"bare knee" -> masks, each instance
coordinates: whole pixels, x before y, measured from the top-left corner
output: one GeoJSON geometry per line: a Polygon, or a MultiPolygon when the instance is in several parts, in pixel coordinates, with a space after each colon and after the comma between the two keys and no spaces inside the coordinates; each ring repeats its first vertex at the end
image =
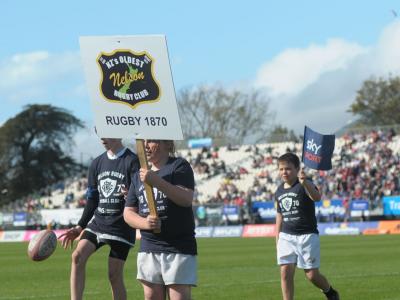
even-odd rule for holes
{"type": "Polygon", "coordinates": [[[144,299],[147,300],[164,300],[166,296],[166,289],[164,285],[158,284],[154,284],[144,281],[140,280],[142,284],[144,293],[144,299]]]}
{"type": "Polygon", "coordinates": [[[150,299],[155,299],[155,298],[157,294],[156,292],[150,289],[146,289],[148,290],[144,290],[144,299],[148,300],[146,299],[152,300],[150,299]]]}
{"type": "Polygon", "coordinates": [[[72,263],[75,265],[79,265],[81,261],[81,253],[76,250],[74,251],[73,252],[71,258],[72,256],[72,263]]]}
{"type": "Polygon", "coordinates": [[[313,269],[305,271],[305,275],[309,281],[314,282],[318,280],[320,276],[320,274],[318,270],[316,269],[313,269]]]}
{"type": "Polygon", "coordinates": [[[111,284],[115,286],[119,286],[123,285],[123,273],[125,261],[111,257],[109,257],[108,277],[111,284]]]}
{"type": "MultiPolygon", "coordinates": [[[[164,295],[160,295],[160,291],[153,289],[144,289],[144,299],[147,300],[151,300],[164,299],[165,296],[164,295]]],[[[162,293],[165,294],[165,292],[162,293]]]]}
{"type": "Polygon", "coordinates": [[[108,273],[108,277],[110,282],[113,283],[117,283],[122,281],[123,277],[122,271],[116,270],[109,270],[108,273]]]}
{"type": "Polygon", "coordinates": [[[171,300],[190,300],[191,298],[191,286],[189,285],[170,285],[167,287],[169,298],[171,300]]]}
{"type": "Polygon", "coordinates": [[[282,265],[280,269],[281,277],[281,279],[287,281],[292,279],[294,275],[294,267],[291,265],[282,265]]]}
{"type": "Polygon", "coordinates": [[[78,267],[83,266],[86,264],[87,258],[84,258],[84,257],[80,251],[76,250],[72,253],[71,259],[72,257],[72,264],[78,267]]]}

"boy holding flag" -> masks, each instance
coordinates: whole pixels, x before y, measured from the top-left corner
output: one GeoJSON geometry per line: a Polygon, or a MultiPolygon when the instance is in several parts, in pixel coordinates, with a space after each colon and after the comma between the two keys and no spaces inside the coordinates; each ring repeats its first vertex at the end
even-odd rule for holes
{"type": "MultiPolygon", "coordinates": [[[[303,269],[307,278],[324,293],[327,299],[334,300],[339,300],[339,294],[332,287],[326,278],[319,272],[320,260],[320,244],[315,213],[315,206],[314,201],[320,201],[321,195],[313,183],[307,179],[304,170],[300,168],[300,161],[296,154],[287,153],[279,157],[278,162],[279,173],[283,182],[274,194],[277,205],[276,229],[277,259],[281,273],[281,287],[284,300],[292,300],[294,296],[294,276],[296,267],[303,269]]],[[[314,132],[310,135],[306,126],[304,138],[303,157],[304,164],[317,169],[329,169],[334,146],[334,136],[322,136],[314,132]]]]}

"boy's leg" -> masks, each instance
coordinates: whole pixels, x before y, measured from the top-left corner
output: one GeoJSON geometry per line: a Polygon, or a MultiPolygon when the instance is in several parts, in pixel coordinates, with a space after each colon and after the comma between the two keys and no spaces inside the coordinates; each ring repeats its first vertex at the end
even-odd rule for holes
{"type": "Polygon", "coordinates": [[[168,285],[167,288],[167,293],[169,297],[170,300],[190,300],[191,298],[191,286],[189,285],[183,285],[175,284],[173,285],[168,285]]]}
{"type": "Polygon", "coordinates": [[[301,253],[298,258],[298,267],[304,269],[306,277],[310,280],[313,284],[324,292],[328,299],[334,300],[339,299],[336,291],[332,289],[327,279],[319,272],[320,260],[320,240],[318,234],[307,234],[299,237],[299,253],[301,253]],[[336,292],[337,298],[331,298],[333,297],[336,292]]]}
{"type": "Polygon", "coordinates": [[[294,278],[295,270],[297,262],[296,245],[296,241],[297,237],[292,235],[280,232],[279,237],[277,244],[277,262],[280,266],[281,284],[282,294],[284,300],[292,300],[294,296],[294,278]]]}
{"type": "Polygon", "coordinates": [[[86,263],[88,259],[96,250],[96,246],[90,241],[85,239],[81,239],[78,243],[77,247],[72,254],[71,272],[70,279],[71,300],[82,300],[85,283],[85,273],[86,263]]]}
{"type": "Polygon", "coordinates": [[[333,289],[324,275],[320,273],[318,269],[305,269],[305,274],[308,279],[317,287],[322,290],[322,292],[326,295],[327,299],[335,300],[339,300],[339,295],[337,291],[333,289]]]}
{"type": "Polygon", "coordinates": [[[126,300],[127,296],[126,289],[124,284],[123,273],[125,261],[117,258],[109,257],[109,270],[108,272],[109,280],[111,284],[113,299],[116,300],[126,300]]]}
{"type": "Polygon", "coordinates": [[[281,286],[283,298],[283,300],[293,300],[294,294],[294,277],[296,265],[294,264],[285,264],[280,266],[281,278],[281,286]]]}
{"type": "Polygon", "coordinates": [[[144,300],[165,300],[167,295],[166,294],[166,287],[162,277],[162,272],[160,260],[161,253],[151,253],[139,252],[137,255],[137,278],[142,284],[144,295],[144,300]]]}
{"type": "Polygon", "coordinates": [[[165,300],[166,298],[166,288],[164,285],[160,284],[156,284],[144,281],[145,280],[138,280],[142,283],[144,294],[144,300],[165,300]]]}
{"type": "Polygon", "coordinates": [[[113,300],[127,300],[127,294],[126,289],[124,283],[124,266],[130,250],[130,245],[124,243],[119,241],[111,240],[107,240],[106,243],[110,245],[111,249],[110,250],[108,264],[108,275],[112,290],[113,300]]]}
{"type": "Polygon", "coordinates": [[[318,269],[307,269],[309,270],[304,270],[306,276],[309,281],[310,281],[317,287],[323,291],[325,291],[329,290],[330,285],[324,275],[321,274],[318,269]]]}

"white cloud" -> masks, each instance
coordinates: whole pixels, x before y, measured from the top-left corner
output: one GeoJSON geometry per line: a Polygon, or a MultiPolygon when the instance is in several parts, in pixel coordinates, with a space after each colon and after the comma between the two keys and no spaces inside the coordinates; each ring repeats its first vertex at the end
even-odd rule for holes
{"type": "Polygon", "coordinates": [[[0,82],[0,96],[8,102],[25,102],[32,101],[32,98],[39,97],[44,97],[55,87],[65,86],[67,78],[81,74],[81,63],[79,53],[75,52],[69,52],[58,54],[52,54],[46,51],[38,51],[29,53],[16,54],[11,57],[0,62],[0,72],[3,76],[0,82]]]}
{"type": "Polygon", "coordinates": [[[40,69],[40,65],[48,60],[50,53],[43,51],[25,54],[17,54],[12,57],[9,63],[5,65],[2,69],[2,73],[7,74],[4,81],[0,83],[2,87],[13,86],[18,85],[27,80],[30,80],[38,78],[36,75],[38,71],[43,71],[40,69]]]}
{"type": "Polygon", "coordinates": [[[77,96],[80,97],[84,97],[88,98],[88,89],[85,83],[83,81],[82,83],[75,86],[72,91],[72,94],[77,96]]]}
{"type": "Polygon", "coordinates": [[[78,51],[74,52],[52,53],[45,51],[38,51],[27,53],[19,53],[0,61],[0,74],[2,74],[2,79],[0,82],[0,98],[4,108],[0,112],[0,122],[4,122],[9,118],[21,112],[24,106],[30,104],[50,104],[58,107],[62,107],[70,111],[79,118],[87,118],[91,113],[88,95],[84,89],[85,85],[81,63],[81,58],[78,51]]]}
{"type": "Polygon", "coordinates": [[[400,21],[392,23],[385,28],[382,33],[379,40],[378,44],[372,52],[372,59],[373,65],[370,66],[378,73],[385,74],[388,72],[398,73],[400,70],[400,21]]]}
{"type": "Polygon", "coordinates": [[[383,29],[378,41],[375,45],[364,46],[348,41],[337,39],[328,40],[324,45],[312,45],[303,49],[287,49],[260,67],[254,85],[266,88],[272,100],[272,108],[277,111],[276,119],[278,123],[293,129],[298,133],[302,132],[304,125],[308,125],[318,131],[331,133],[343,127],[352,116],[347,112],[364,80],[375,77],[400,74],[400,22],[393,22],[383,29]]]}
{"type": "Polygon", "coordinates": [[[365,52],[366,49],[356,44],[347,42],[340,39],[329,39],[325,45],[311,45],[304,49],[287,49],[273,59],[262,66],[258,73],[256,85],[266,87],[272,95],[278,95],[282,94],[293,95],[298,93],[319,78],[321,74],[331,71],[338,70],[345,68],[350,61],[360,54],[365,52]]]}
{"type": "Polygon", "coordinates": [[[104,147],[102,145],[100,140],[94,132],[93,127],[93,123],[90,121],[86,121],[86,126],[75,135],[74,140],[75,145],[73,149],[71,154],[78,162],[87,163],[99,155],[104,151],[104,147]]]}

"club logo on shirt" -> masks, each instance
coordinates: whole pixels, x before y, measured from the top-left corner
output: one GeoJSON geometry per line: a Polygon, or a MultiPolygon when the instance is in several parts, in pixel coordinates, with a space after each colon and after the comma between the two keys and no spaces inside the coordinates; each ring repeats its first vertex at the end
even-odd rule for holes
{"type": "Polygon", "coordinates": [[[114,102],[119,102],[130,105],[132,108],[141,103],[158,101],[161,93],[158,85],[153,74],[153,58],[145,51],[138,53],[123,49],[118,49],[110,53],[105,53],[101,52],[97,58],[97,62],[101,70],[101,76],[100,93],[107,101],[114,102]]]}
{"type": "Polygon", "coordinates": [[[286,197],[285,198],[281,200],[281,203],[282,207],[286,210],[284,211],[289,211],[291,209],[293,201],[292,202],[292,198],[286,197]]]}
{"type": "MultiPolygon", "coordinates": [[[[152,191],[155,202],[157,211],[159,214],[165,213],[166,209],[166,204],[167,198],[166,194],[159,190],[155,187],[154,186],[152,191]]],[[[146,215],[149,211],[147,194],[145,190],[143,185],[139,188],[139,192],[142,194],[138,197],[140,203],[139,208],[141,213],[146,215]]],[[[160,217],[165,217],[161,215],[160,215],[160,217]]]]}
{"type": "Polygon", "coordinates": [[[117,183],[117,180],[113,180],[109,178],[101,180],[100,181],[100,189],[105,198],[109,197],[114,191],[116,187],[117,183]]]}

